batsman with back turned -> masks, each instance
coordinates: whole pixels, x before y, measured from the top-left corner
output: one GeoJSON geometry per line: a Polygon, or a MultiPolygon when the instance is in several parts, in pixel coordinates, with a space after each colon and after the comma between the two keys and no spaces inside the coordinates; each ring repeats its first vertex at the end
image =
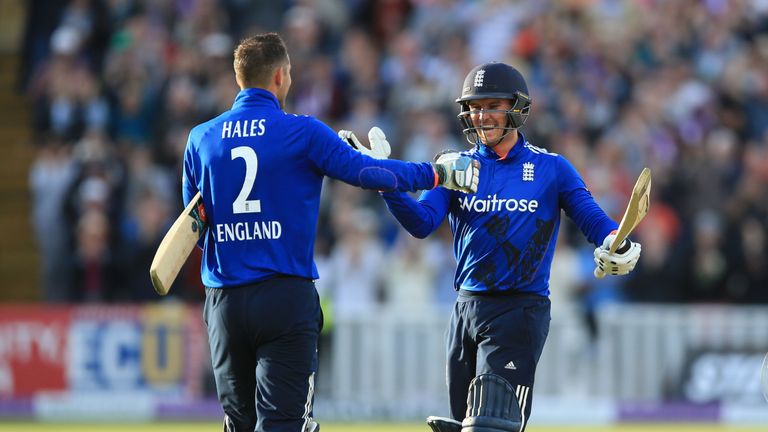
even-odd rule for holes
{"type": "MultiPolygon", "coordinates": [[[[200,239],[203,250],[201,276],[206,293],[203,315],[207,328],[218,397],[225,414],[225,432],[318,432],[319,426],[313,419],[314,376],[317,370],[317,343],[322,324],[322,313],[313,280],[319,278],[313,255],[322,181],[325,175],[366,189],[410,191],[443,187],[471,192],[477,189],[479,161],[463,155],[436,163],[416,163],[375,159],[353,150],[335,132],[315,118],[287,113],[282,110],[291,84],[291,64],[283,40],[274,32],[243,39],[234,52],[235,77],[240,90],[231,109],[191,130],[184,156],[183,197],[186,206],[199,191],[205,211],[207,228],[200,239]]],[[[380,146],[385,144],[372,133],[380,146]]]]}
{"type": "Polygon", "coordinates": [[[535,372],[548,333],[550,320],[549,277],[559,229],[561,210],[572,219],[589,241],[597,246],[593,255],[600,274],[623,275],[633,270],[641,254],[641,245],[627,239],[611,250],[618,226],[597,204],[574,166],[562,156],[532,145],[518,129],[525,123],[531,108],[531,100],[525,80],[521,73],[510,65],[495,62],[478,65],[466,75],[458,102],[460,109],[459,120],[472,149],[461,153],[449,152],[438,155],[436,161],[451,160],[460,154],[481,162],[479,185],[476,194],[439,188],[424,192],[417,201],[401,192],[382,192],[388,208],[404,228],[415,237],[424,238],[436,230],[447,216],[453,235],[453,248],[458,265],[453,286],[458,293],[447,333],[447,379],[451,418],[430,417],[426,420],[434,432],[524,432],[530,416],[535,372]]]}

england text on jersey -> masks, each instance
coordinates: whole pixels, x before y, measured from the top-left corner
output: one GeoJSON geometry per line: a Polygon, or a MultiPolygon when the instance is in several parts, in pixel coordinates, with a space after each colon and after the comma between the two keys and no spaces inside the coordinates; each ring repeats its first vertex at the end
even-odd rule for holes
{"type": "Polygon", "coordinates": [[[265,239],[270,240],[280,239],[282,232],[282,227],[279,221],[258,221],[256,222],[244,222],[221,224],[216,224],[215,228],[216,242],[236,241],[257,240],[265,239]]]}

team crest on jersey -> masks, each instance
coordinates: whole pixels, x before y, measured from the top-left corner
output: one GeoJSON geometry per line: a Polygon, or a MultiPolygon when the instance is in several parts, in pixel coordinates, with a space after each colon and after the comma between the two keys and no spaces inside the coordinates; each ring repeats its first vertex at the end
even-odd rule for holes
{"type": "Polygon", "coordinates": [[[534,164],[530,162],[526,162],[523,164],[522,179],[524,181],[534,181],[534,164]]]}
{"type": "Polygon", "coordinates": [[[484,78],[485,70],[482,70],[482,69],[477,71],[475,76],[474,79],[474,87],[482,87],[484,78]]]}

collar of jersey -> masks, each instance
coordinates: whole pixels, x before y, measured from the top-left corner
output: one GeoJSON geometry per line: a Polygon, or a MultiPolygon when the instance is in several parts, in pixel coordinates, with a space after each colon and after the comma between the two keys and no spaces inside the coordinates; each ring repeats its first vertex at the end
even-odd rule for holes
{"type": "Polygon", "coordinates": [[[518,132],[518,139],[516,143],[504,158],[499,157],[499,155],[492,149],[484,145],[478,143],[476,146],[476,151],[484,158],[490,160],[497,160],[502,161],[513,160],[520,154],[524,147],[526,142],[525,138],[522,132],[518,132]]]}
{"type": "Polygon", "coordinates": [[[256,106],[272,106],[279,109],[280,107],[278,100],[272,93],[264,89],[256,88],[246,88],[239,92],[233,104],[233,109],[240,107],[247,106],[251,107],[256,106]]]}

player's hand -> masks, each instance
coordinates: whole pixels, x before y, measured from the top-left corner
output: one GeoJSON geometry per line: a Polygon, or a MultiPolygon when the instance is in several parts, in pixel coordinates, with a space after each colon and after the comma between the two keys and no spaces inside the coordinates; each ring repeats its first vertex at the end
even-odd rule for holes
{"type": "Polygon", "coordinates": [[[439,155],[436,161],[432,164],[434,169],[438,176],[438,185],[442,186],[449,189],[467,193],[475,193],[478,187],[480,162],[468,156],[463,156],[459,152],[449,151],[439,155]]]}
{"type": "Polygon", "coordinates": [[[594,261],[596,265],[594,273],[595,277],[602,278],[607,274],[614,275],[625,275],[632,271],[635,267],[641,253],[641,244],[631,241],[627,238],[616,250],[615,254],[610,254],[610,248],[616,237],[616,233],[610,233],[604,240],[601,246],[595,249],[594,254],[594,261]]]}
{"type": "Polygon", "coordinates": [[[391,152],[390,144],[389,144],[383,131],[379,128],[374,126],[369,131],[368,136],[370,148],[363,146],[352,131],[344,130],[340,130],[337,134],[343,139],[353,148],[363,154],[378,159],[388,159],[391,152]]]}

